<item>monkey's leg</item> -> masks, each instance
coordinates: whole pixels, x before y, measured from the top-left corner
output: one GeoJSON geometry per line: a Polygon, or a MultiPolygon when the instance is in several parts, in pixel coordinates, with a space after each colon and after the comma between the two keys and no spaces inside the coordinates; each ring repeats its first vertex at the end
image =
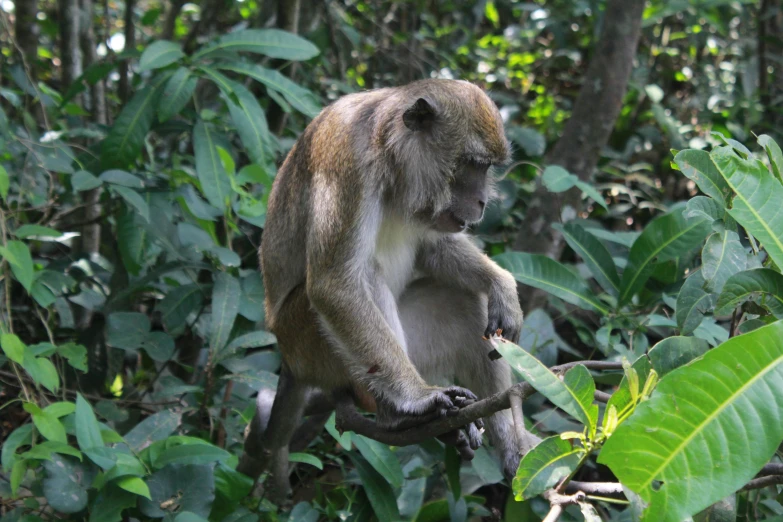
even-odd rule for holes
{"type": "MultiPolygon", "coordinates": [[[[423,279],[413,283],[400,298],[400,315],[407,341],[409,354],[416,367],[429,384],[456,383],[471,390],[481,399],[507,389],[513,384],[511,370],[505,359],[491,360],[488,353],[493,349],[490,343],[482,338],[487,322],[487,298],[483,295],[478,295],[441,284],[429,279],[423,279]]],[[[500,456],[505,475],[509,478],[515,475],[520,457],[511,410],[503,410],[484,420],[490,440],[500,456]]]]}
{"type": "Polygon", "coordinates": [[[271,476],[264,484],[269,486],[272,501],[279,504],[285,499],[290,490],[288,454],[290,441],[303,416],[307,394],[307,388],[296,381],[287,368],[283,366],[271,410],[265,419],[271,394],[267,391],[260,392],[257,401],[257,416],[251,424],[249,433],[246,438],[244,451],[237,470],[256,479],[263,471],[268,470],[271,476]]]}

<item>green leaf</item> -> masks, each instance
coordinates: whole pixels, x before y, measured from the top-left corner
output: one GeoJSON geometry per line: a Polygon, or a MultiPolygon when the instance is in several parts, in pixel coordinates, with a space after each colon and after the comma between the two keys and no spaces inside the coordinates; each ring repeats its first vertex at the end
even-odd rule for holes
{"type": "Polygon", "coordinates": [[[24,403],[24,410],[31,414],[35,427],[46,439],[58,442],[67,443],[67,436],[64,427],[58,418],[52,414],[42,410],[36,405],[32,403],[24,403]]]}
{"type": "Polygon", "coordinates": [[[28,423],[20,426],[8,435],[8,436],[0,447],[0,461],[3,471],[9,472],[14,463],[17,459],[16,452],[20,447],[32,444],[32,431],[33,425],[28,423]]]}
{"type": "Polygon", "coordinates": [[[319,54],[318,48],[310,42],[294,34],[285,31],[274,29],[247,29],[227,34],[221,37],[215,42],[196,52],[193,56],[194,60],[207,57],[216,51],[228,50],[233,52],[242,51],[262,54],[272,58],[276,58],[288,60],[307,60],[319,54]]]}
{"type": "Polygon", "coordinates": [[[163,410],[145,419],[134,427],[131,431],[126,434],[124,438],[128,445],[133,451],[137,452],[145,448],[154,442],[164,439],[173,433],[177,429],[181,422],[181,418],[182,414],[168,410],[163,410]]]}
{"type": "Polygon", "coordinates": [[[620,279],[610,253],[603,244],[594,236],[586,231],[579,225],[575,223],[569,223],[564,226],[557,224],[553,228],[560,230],[569,245],[582,259],[595,277],[597,282],[608,292],[616,296],[619,291],[620,279]]]}
{"type": "Polygon", "coordinates": [[[649,504],[644,519],[666,522],[678,522],[739,489],[752,478],[773,455],[783,437],[783,322],[779,321],[770,325],[731,339],[691,363],[672,372],[662,379],[651,399],[640,404],[633,415],[621,425],[605,444],[598,461],[610,467],[621,482],[636,492],[649,504]],[[745,441],[740,443],[727,446],[728,441],[745,441]],[[752,444],[746,438],[752,433],[752,444]]]}
{"type": "Polygon", "coordinates": [[[8,358],[18,364],[23,364],[26,346],[15,334],[5,333],[0,336],[0,346],[8,358]]]}
{"type": "Polygon", "coordinates": [[[525,455],[522,459],[516,475],[512,482],[512,489],[517,501],[527,500],[539,495],[573,472],[584,454],[583,449],[572,447],[571,441],[561,439],[558,435],[543,440],[525,455]]]}
{"type": "Polygon", "coordinates": [[[674,160],[684,175],[696,183],[696,184],[702,192],[717,201],[722,203],[727,207],[731,193],[731,189],[713,163],[708,152],[701,150],[694,150],[690,149],[679,152],[675,157],[674,160]]]}
{"type": "Polygon", "coordinates": [[[60,418],[75,412],[77,406],[71,402],[61,401],[50,404],[43,410],[59,418],[60,418]]]}
{"type": "Polygon", "coordinates": [[[200,119],[194,127],[193,139],[194,145],[196,168],[203,194],[210,203],[217,208],[224,209],[227,201],[232,191],[230,181],[224,169],[219,157],[215,141],[216,137],[211,126],[200,119]]]}
{"type": "Polygon", "coordinates": [[[22,366],[30,375],[36,383],[42,385],[52,392],[56,392],[59,387],[59,376],[55,367],[49,359],[41,357],[34,357],[28,350],[25,354],[22,366]]]}
{"type": "Polygon", "coordinates": [[[215,484],[213,470],[214,464],[196,466],[192,465],[168,466],[154,473],[146,481],[152,497],[151,501],[143,498],[139,499],[139,508],[147,517],[162,518],[169,513],[190,512],[202,517],[208,517],[215,498],[215,484]],[[160,504],[165,502],[169,504],[164,510],[160,504]]]}
{"type": "Polygon", "coordinates": [[[606,316],[609,312],[608,307],[596,298],[592,293],[584,280],[559,263],[543,255],[517,252],[508,252],[492,258],[500,265],[510,271],[517,281],[527,285],[542,289],[564,300],[581,308],[600,312],[606,316]]]}
{"type": "Polygon", "coordinates": [[[151,500],[150,492],[148,486],[141,478],[133,476],[127,476],[119,479],[116,483],[119,487],[127,491],[151,500]]]}
{"type": "Polygon", "coordinates": [[[647,225],[642,233],[633,244],[629,253],[628,262],[621,279],[621,290],[618,299],[618,307],[628,303],[633,296],[642,288],[652,272],[654,264],[674,259],[695,248],[703,241],[710,229],[710,223],[705,219],[685,219],[682,209],[678,209],[655,219],[647,225]]]}
{"type": "Polygon", "coordinates": [[[713,151],[710,156],[715,167],[722,176],[735,196],[732,201],[732,207],[728,212],[732,217],[759,240],[777,266],[783,266],[783,214],[780,210],[783,199],[783,184],[770,174],[766,166],[758,160],[741,158],[730,147],[722,147],[713,151]]]}
{"type": "Polygon", "coordinates": [[[277,343],[276,337],[270,332],[259,330],[242,335],[232,340],[221,354],[221,357],[226,357],[240,350],[248,348],[253,348],[267,346],[277,343]]]}
{"type": "Polygon", "coordinates": [[[395,488],[400,488],[405,480],[398,456],[386,445],[380,442],[362,436],[355,433],[352,438],[353,443],[369,464],[395,488]]]}
{"type": "Polygon", "coordinates": [[[116,312],[109,315],[107,323],[107,343],[111,346],[125,350],[134,351],[138,349],[146,338],[151,329],[151,325],[148,317],[144,314],[136,312],[116,312]]]}
{"type": "Polygon", "coordinates": [[[50,507],[59,512],[68,514],[80,512],[87,506],[88,498],[88,491],[95,475],[95,467],[79,462],[74,459],[53,454],[51,461],[43,462],[46,473],[43,482],[43,493],[50,507]]]}
{"type": "Polygon", "coordinates": [[[720,293],[725,283],[732,275],[745,270],[747,263],[747,252],[740,242],[739,235],[735,232],[727,230],[718,233],[714,233],[709,236],[702,251],[702,258],[703,266],[701,271],[706,283],[706,289],[711,292],[720,293]]]}
{"type": "Polygon", "coordinates": [[[114,185],[111,189],[122,197],[125,201],[131,205],[146,222],[150,223],[150,211],[147,203],[137,191],[123,186],[114,185]]]}
{"type": "Polygon", "coordinates": [[[321,107],[317,100],[316,95],[307,89],[297,84],[276,70],[268,69],[259,65],[243,62],[229,62],[216,65],[221,69],[233,71],[258,81],[282,95],[294,108],[310,118],[314,117],[320,112],[321,107]]]}
{"type": "Polygon", "coordinates": [[[362,485],[377,517],[380,522],[395,522],[401,519],[400,517],[396,501],[396,497],[392,488],[388,481],[381,475],[361,456],[354,452],[349,452],[348,455],[354,464],[362,485]]]}
{"type": "Polygon", "coordinates": [[[26,452],[20,455],[20,458],[29,459],[52,460],[54,454],[59,454],[70,455],[82,460],[81,452],[65,443],[54,441],[45,441],[39,443],[32,447],[26,452]]]}
{"type": "Polygon", "coordinates": [[[100,179],[87,171],[81,170],[74,173],[71,177],[71,185],[75,193],[76,192],[87,191],[99,187],[102,183],[100,179]]]}
{"type": "Polygon", "coordinates": [[[705,314],[712,310],[718,297],[714,294],[705,290],[706,284],[700,269],[689,276],[681,288],[676,301],[675,316],[682,335],[691,335],[701,323],[705,314]]]}
{"type": "Polygon", "coordinates": [[[8,193],[10,184],[9,176],[5,168],[0,164],[0,196],[3,200],[7,200],[8,193]]]}
{"type": "Polygon", "coordinates": [[[220,272],[217,277],[213,288],[212,303],[212,320],[210,342],[210,349],[213,353],[217,353],[226,345],[238,312],[239,303],[241,294],[239,282],[232,276],[224,272],[220,272]]]}
{"type": "Polygon", "coordinates": [[[75,415],[75,426],[76,436],[79,447],[83,450],[98,447],[105,447],[100,432],[100,426],[90,404],[83,398],[81,394],[77,393],[75,415]]]}
{"type": "Polygon", "coordinates": [[[138,275],[142,267],[141,265],[148,233],[147,229],[143,225],[142,219],[137,213],[126,208],[116,216],[116,231],[119,249],[123,264],[130,274],[134,275],[138,275]]]}
{"type": "MultiPolygon", "coordinates": [[[[613,405],[618,415],[622,412],[635,400],[630,390],[630,383],[626,372],[623,377],[617,389],[611,396],[606,407],[607,412],[613,405]]],[[[637,394],[646,381],[652,368],[649,358],[645,355],[641,355],[633,364],[631,368],[636,372],[637,387],[636,392],[637,394]]],[[[606,413],[603,421],[606,422],[606,413]]]]}
{"type": "Polygon", "coordinates": [[[198,82],[198,78],[192,75],[187,68],[180,67],[167,82],[159,99],[157,107],[159,121],[163,122],[180,113],[190,100],[194,92],[198,82]]]}
{"type": "Polygon", "coordinates": [[[709,350],[709,345],[705,340],[695,337],[674,336],[665,339],[655,344],[648,354],[652,366],[661,377],[703,355],[709,350]]]}
{"type": "Polygon", "coordinates": [[[554,404],[589,427],[593,419],[592,392],[587,400],[587,389],[591,384],[594,392],[595,386],[588,371],[589,383],[581,378],[582,370],[587,370],[582,366],[571,379],[571,383],[579,385],[579,389],[573,389],[556,375],[547,368],[536,358],[520,347],[512,343],[499,342],[497,349],[515,370],[531,385],[554,404]]]}
{"type": "Polygon", "coordinates": [[[69,343],[64,345],[57,347],[57,354],[66,359],[69,365],[76,369],[84,372],[88,372],[87,359],[87,351],[85,347],[81,345],[73,343],[69,343]]]}
{"type": "Polygon", "coordinates": [[[204,444],[185,444],[172,447],[165,450],[158,456],[154,463],[156,468],[161,468],[169,464],[184,464],[193,465],[206,464],[218,461],[224,461],[230,458],[231,454],[221,448],[206,443],[204,444]]]}
{"type": "Polygon", "coordinates": [[[564,168],[556,165],[551,165],[546,167],[542,175],[542,181],[545,187],[551,192],[558,193],[563,192],[573,187],[578,179],[575,175],[571,174],[564,168]]]}
{"type": "Polygon", "coordinates": [[[17,237],[21,239],[32,237],[42,237],[57,238],[63,235],[63,233],[55,229],[39,225],[31,224],[27,224],[21,226],[12,232],[17,237]]]}
{"type": "Polygon", "coordinates": [[[101,146],[101,164],[105,170],[113,167],[124,168],[133,163],[141,152],[147,134],[154,120],[155,109],[159,92],[157,85],[151,84],[138,91],[120,113],[101,146]]]}
{"type": "Polygon", "coordinates": [[[13,273],[16,278],[29,293],[33,283],[34,271],[34,267],[31,255],[28,246],[21,241],[12,240],[14,241],[8,241],[5,247],[0,246],[0,254],[7,260],[11,267],[13,273]]]}
{"type": "Polygon", "coordinates": [[[605,200],[603,196],[595,187],[588,183],[582,181],[577,178],[574,182],[575,185],[590,198],[594,200],[598,204],[605,209],[608,210],[608,207],[605,200]]]}
{"type": "Polygon", "coordinates": [[[292,462],[308,464],[313,466],[320,470],[323,470],[323,464],[321,460],[313,455],[308,454],[306,453],[297,452],[289,454],[289,462],[292,462]]]}
{"type": "Polygon", "coordinates": [[[140,59],[139,66],[140,72],[164,67],[171,64],[184,57],[185,55],[178,44],[164,40],[160,40],[154,42],[148,46],[142,54],[140,59]]]}
{"type": "Polygon", "coordinates": [[[137,497],[130,492],[121,489],[114,484],[109,484],[98,492],[90,508],[90,513],[89,522],[121,522],[123,519],[123,511],[136,506],[137,501],[137,497]]]}
{"type": "Polygon", "coordinates": [[[727,315],[732,313],[735,308],[755,296],[763,294],[769,297],[763,302],[772,313],[779,317],[783,317],[783,275],[771,269],[765,268],[759,268],[745,271],[734,275],[728,279],[718,299],[715,311],[715,315],[727,315]]]}
{"type": "Polygon", "coordinates": [[[173,335],[177,335],[183,331],[187,323],[187,319],[190,314],[198,311],[201,307],[203,303],[203,289],[198,285],[195,284],[176,287],[170,290],[163,300],[160,301],[156,307],[157,311],[161,313],[163,323],[166,329],[173,335]]]}
{"type": "Polygon", "coordinates": [[[769,158],[770,162],[771,171],[776,178],[783,184],[783,152],[776,142],[768,135],[764,134],[759,136],[756,142],[764,148],[769,158]]]}
{"type": "Polygon", "coordinates": [[[703,196],[696,196],[687,201],[686,209],[683,215],[686,219],[697,218],[703,218],[710,221],[723,220],[725,216],[725,209],[723,203],[709,197],[703,196]]]}
{"type": "Polygon", "coordinates": [[[161,362],[166,362],[172,358],[175,350],[175,343],[173,338],[165,332],[156,331],[148,334],[148,335],[142,344],[142,348],[154,361],[161,362]]]}
{"type": "Polygon", "coordinates": [[[243,85],[231,81],[235,98],[224,96],[229,112],[248,155],[253,162],[264,165],[274,162],[274,153],[271,143],[272,138],[268,127],[265,114],[257,100],[243,85]]]}
{"type": "Polygon", "coordinates": [[[144,188],[144,181],[138,177],[126,171],[118,169],[109,169],[102,173],[99,178],[102,182],[117,185],[119,185],[133,189],[140,189],[144,188]]]}

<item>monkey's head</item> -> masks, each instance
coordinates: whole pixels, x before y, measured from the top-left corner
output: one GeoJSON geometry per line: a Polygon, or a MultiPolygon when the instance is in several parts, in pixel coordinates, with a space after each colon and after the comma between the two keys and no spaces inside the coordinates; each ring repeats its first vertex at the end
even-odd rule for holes
{"type": "Polygon", "coordinates": [[[482,219],[485,207],[494,194],[491,172],[493,166],[505,163],[509,156],[509,145],[505,136],[501,116],[493,101],[478,87],[467,82],[451,80],[425,80],[411,84],[402,90],[401,110],[396,113],[396,138],[391,144],[404,173],[405,196],[415,216],[431,229],[445,233],[459,232],[482,219]]]}

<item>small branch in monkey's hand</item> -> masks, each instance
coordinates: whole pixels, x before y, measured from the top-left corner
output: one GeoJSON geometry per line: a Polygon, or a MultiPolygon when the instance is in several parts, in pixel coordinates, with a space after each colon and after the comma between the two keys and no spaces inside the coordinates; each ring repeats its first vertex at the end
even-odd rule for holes
{"type": "MultiPolygon", "coordinates": [[[[426,440],[463,427],[475,421],[511,407],[510,397],[512,393],[524,399],[534,394],[536,390],[527,382],[516,384],[509,389],[473,403],[460,409],[454,416],[446,416],[425,424],[401,430],[391,431],[380,428],[376,423],[360,414],[351,400],[347,397],[337,403],[336,428],[342,431],[351,431],[389,445],[403,446],[421,443],[426,440]]],[[[554,372],[564,372],[573,367],[580,364],[594,370],[615,370],[622,369],[621,363],[608,361],[578,361],[549,368],[554,372]]]]}

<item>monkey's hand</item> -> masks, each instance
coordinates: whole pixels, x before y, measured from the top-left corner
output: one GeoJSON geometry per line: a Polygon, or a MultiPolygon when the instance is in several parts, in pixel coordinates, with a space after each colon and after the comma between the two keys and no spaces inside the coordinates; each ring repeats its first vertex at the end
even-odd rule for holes
{"type": "MultiPolygon", "coordinates": [[[[396,431],[427,423],[447,415],[455,415],[459,409],[476,401],[478,397],[469,390],[458,386],[443,387],[425,386],[421,391],[416,399],[397,401],[390,397],[377,398],[377,422],[378,426],[387,430],[396,431]]],[[[461,432],[452,432],[453,443],[465,458],[472,458],[472,452],[466,449],[476,450],[481,444],[481,435],[484,425],[480,419],[464,427],[467,438],[461,432]]]]}
{"type": "Polygon", "coordinates": [[[516,288],[516,282],[511,274],[504,271],[503,276],[492,285],[488,297],[488,323],[483,337],[489,338],[501,331],[500,335],[504,338],[515,343],[519,342],[519,337],[523,321],[523,313],[520,306],[516,288]]]}

